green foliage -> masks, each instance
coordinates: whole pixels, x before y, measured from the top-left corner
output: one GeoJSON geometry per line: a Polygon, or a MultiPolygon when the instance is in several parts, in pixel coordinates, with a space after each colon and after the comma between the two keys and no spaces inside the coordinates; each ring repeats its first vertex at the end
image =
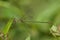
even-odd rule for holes
{"type": "Polygon", "coordinates": [[[2,32],[6,35],[8,32],[13,22],[13,19],[9,19],[9,20],[6,26],[4,27],[2,32]]]}
{"type": "MultiPolygon", "coordinates": [[[[3,36],[8,35],[8,39],[6,40],[60,40],[59,36],[58,38],[57,36],[56,38],[52,35],[56,35],[52,32],[52,33],[49,32],[54,31],[55,31],[55,27],[53,27],[50,31],[50,28],[54,25],[56,25],[56,29],[57,28],[59,24],[60,26],[60,0],[0,0],[0,30],[2,34],[3,34],[5,35],[3,36]]],[[[59,31],[58,33],[60,33],[59,31]]],[[[2,40],[3,38],[2,39],[0,38],[2,40]]]]}

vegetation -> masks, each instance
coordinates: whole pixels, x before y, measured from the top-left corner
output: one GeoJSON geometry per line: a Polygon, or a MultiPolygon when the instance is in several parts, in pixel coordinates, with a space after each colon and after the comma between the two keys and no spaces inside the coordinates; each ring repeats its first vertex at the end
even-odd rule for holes
{"type": "Polygon", "coordinates": [[[60,40],[60,0],[0,0],[0,40],[60,40]]]}

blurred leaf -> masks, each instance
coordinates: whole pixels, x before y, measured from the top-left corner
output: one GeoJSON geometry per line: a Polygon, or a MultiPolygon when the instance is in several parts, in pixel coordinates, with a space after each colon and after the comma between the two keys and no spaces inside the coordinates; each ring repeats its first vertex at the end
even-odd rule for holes
{"type": "Polygon", "coordinates": [[[23,13],[21,10],[7,2],[4,2],[0,1],[0,8],[1,14],[0,12],[0,17],[4,17],[5,19],[5,17],[10,18],[22,18],[20,17],[24,14],[23,13]]]}

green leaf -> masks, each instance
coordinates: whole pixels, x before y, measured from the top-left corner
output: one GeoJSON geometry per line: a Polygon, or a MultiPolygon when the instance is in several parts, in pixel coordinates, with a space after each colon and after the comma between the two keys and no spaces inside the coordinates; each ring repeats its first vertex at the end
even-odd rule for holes
{"type": "Polygon", "coordinates": [[[30,34],[25,40],[31,40],[30,34]]]}
{"type": "Polygon", "coordinates": [[[2,32],[5,34],[7,34],[13,22],[13,19],[10,19],[6,25],[3,29],[2,32]]]}
{"type": "Polygon", "coordinates": [[[2,17],[7,18],[21,18],[21,17],[23,14],[23,12],[18,8],[14,6],[7,2],[0,1],[0,12],[1,10],[0,17],[4,18],[2,17]]]}

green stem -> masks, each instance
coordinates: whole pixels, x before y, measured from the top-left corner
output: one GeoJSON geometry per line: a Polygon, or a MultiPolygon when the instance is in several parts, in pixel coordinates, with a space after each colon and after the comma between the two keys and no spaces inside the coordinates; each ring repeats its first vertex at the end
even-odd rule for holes
{"type": "Polygon", "coordinates": [[[5,34],[7,34],[13,22],[13,19],[10,19],[6,25],[3,29],[2,32],[5,34]]]}

